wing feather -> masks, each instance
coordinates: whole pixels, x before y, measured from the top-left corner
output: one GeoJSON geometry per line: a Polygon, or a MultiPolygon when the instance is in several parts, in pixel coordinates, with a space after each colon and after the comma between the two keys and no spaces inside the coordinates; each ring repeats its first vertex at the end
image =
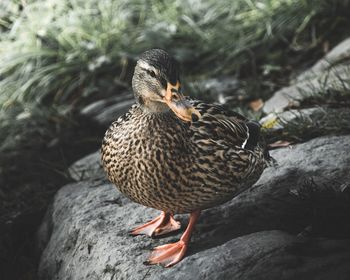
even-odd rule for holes
{"type": "Polygon", "coordinates": [[[236,112],[229,112],[219,105],[206,103],[196,100],[190,100],[193,106],[201,113],[202,117],[197,121],[191,124],[191,128],[194,133],[194,140],[201,141],[204,139],[213,141],[228,146],[236,146],[243,147],[249,138],[249,130],[247,124],[250,121],[236,112]]]}

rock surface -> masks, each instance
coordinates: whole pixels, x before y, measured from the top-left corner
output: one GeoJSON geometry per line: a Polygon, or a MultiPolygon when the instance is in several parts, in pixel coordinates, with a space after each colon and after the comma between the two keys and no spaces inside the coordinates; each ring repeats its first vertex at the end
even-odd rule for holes
{"type": "Polygon", "coordinates": [[[348,80],[350,69],[349,63],[350,51],[350,38],[341,43],[332,50],[322,59],[318,62],[310,69],[298,76],[294,82],[292,82],[290,86],[282,88],[278,91],[267,101],[265,103],[263,110],[265,114],[274,113],[279,113],[283,111],[287,108],[296,105],[301,101],[308,97],[315,95],[319,92],[323,92],[330,89],[335,90],[344,88],[349,89],[349,84],[341,82],[341,80],[348,80]]]}
{"type": "Polygon", "coordinates": [[[347,38],[347,39],[341,42],[328,53],[320,60],[310,69],[297,77],[297,81],[301,81],[309,79],[319,75],[325,72],[335,65],[338,64],[338,65],[343,63],[350,58],[350,38],[347,38]]]}
{"type": "Polygon", "coordinates": [[[101,156],[99,152],[97,152],[86,156],[72,164],[68,170],[71,177],[73,179],[76,181],[80,181],[92,179],[100,179],[105,178],[105,174],[103,173],[101,160],[101,156]]]}
{"type": "Polygon", "coordinates": [[[203,99],[202,95],[208,95],[212,101],[213,100],[218,103],[223,104],[227,103],[231,100],[238,100],[242,97],[239,92],[240,84],[238,80],[234,77],[230,76],[221,76],[223,77],[206,79],[201,81],[196,81],[189,84],[192,88],[194,92],[200,92],[201,96],[197,97],[200,99],[203,99]]]}
{"type": "Polygon", "coordinates": [[[90,104],[81,110],[81,115],[89,117],[102,126],[107,127],[119,116],[125,113],[129,110],[130,106],[135,103],[134,95],[130,92],[126,92],[119,95],[110,98],[97,101],[90,104]]]}
{"type": "MultiPolygon", "coordinates": [[[[157,266],[148,267],[143,264],[152,248],[159,245],[176,241],[181,233],[155,240],[145,236],[130,237],[127,231],[159,214],[156,210],[146,208],[132,202],[119,193],[114,186],[105,180],[101,169],[96,169],[86,180],[63,187],[57,194],[38,233],[38,243],[42,253],[39,271],[40,279],[75,279],[208,279],[347,279],[350,274],[350,239],[312,238],[297,237],[298,233],[309,224],[310,212],[304,202],[290,194],[290,190],[296,188],[311,176],[320,184],[329,184],[330,180],[342,183],[350,182],[350,136],[318,138],[297,146],[272,151],[272,155],[278,162],[280,166],[267,168],[258,183],[250,189],[223,205],[204,211],[195,230],[187,257],[175,267],[167,269],[157,266]]],[[[185,226],[188,219],[186,215],[175,216],[185,226]]],[[[94,165],[99,155],[95,154],[90,156],[94,165]]],[[[84,166],[80,162],[80,172],[84,172],[84,166]]],[[[83,175],[76,171],[77,179],[83,175]]]]}
{"type": "MultiPolygon", "coordinates": [[[[316,107],[311,108],[307,108],[298,110],[294,109],[285,111],[280,113],[271,113],[263,118],[259,121],[262,126],[271,130],[279,130],[284,128],[286,124],[293,122],[295,123],[299,120],[308,120],[310,121],[318,119],[318,120],[326,118],[331,120],[335,120],[341,118],[345,120],[350,119],[350,108],[338,108],[316,107]]],[[[350,128],[350,123],[348,127],[350,128]]]]}

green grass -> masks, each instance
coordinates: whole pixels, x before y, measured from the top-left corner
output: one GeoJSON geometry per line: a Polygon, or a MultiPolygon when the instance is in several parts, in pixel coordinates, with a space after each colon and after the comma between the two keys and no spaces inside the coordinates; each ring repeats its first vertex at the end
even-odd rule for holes
{"type": "Polygon", "coordinates": [[[3,28],[9,30],[1,35],[0,52],[0,108],[9,108],[14,101],[25,102],[42,102],[75,105],[87,96],[98,95],[102,92],[113,92],[121,85],[128,85],[131,66],[140,52],[153,47],[161,47],[170,51],[183,63],[186,74],[197,77],[244,72],[245,68],[255,68],[256,75],[263,71],[277,69],[281,54],[270,54],[270,49],[282,44],[298,50],[309,48],[323,40],[326,32],[331,32],[333,28],[348,21],[346,11],[350,6],[350,1],[341,1],[330,3],[324,1],[300,0],[274,0],[204,1],[189,0],[166,2],[156,0],[146,1],[137,0],[129,1],[95,0],[83,1],[53,0],[47,1],[40,0],[24,3],[22,12],[15,18],[8,17],[0,22],[3,28]],[[335,23],[324,30],[320,28],[331,20],[335,23]],[[317,32],[314,37],[310,36],[311,29],[317,32]],[[258,64],[270,62],[260,69],[258,64]],[[322,21],[313,22],[322,16],[322,21]]]}
{"type": "MultiPolygon", "coordinates": [[[[348,99],[341,104],[335,104],[336,106],[321,103],[315,104],[310,108],[317,109],[311,113],[310,112],[296,109],[295,116],[292,120],[288,120],[283,119],[283,116],[277,118],[277,121],[283,128],[277,130],[265,129],[264,134],[267,139],[268,143],[273,143],[281,140],[290,142],[294,144],[304,142],[317,137],[333,135],[343,135],[350,134],[350,111],[349,107],[350,101],[350,95],[346,95],[348,99]],[[345,104],[348,105],[341,106],[345,104]]],[[[341,98],[344,98],[343,94],[341,98]]]]}
{"type": "Polygon", "coordinates": [[[350,109],[337,110],[333,110],[329,108],[325,108],[317,113],[310,116],[301,115],[292,121],[284,124],[284,128],[279,138],[296,143],[304,142],[313,138],[322,136],[331,135],[339,135],[350,134],[350,109]]]}

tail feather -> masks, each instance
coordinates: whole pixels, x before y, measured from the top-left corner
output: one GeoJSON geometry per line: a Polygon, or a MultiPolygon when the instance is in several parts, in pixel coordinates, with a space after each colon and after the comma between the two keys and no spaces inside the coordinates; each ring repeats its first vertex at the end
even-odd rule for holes
{"type": "Polygon", "coordinates": [[[263,150],[263,155],[265,160],[266,166],[275,167],[278,165],[276,160],[269,154],[269,152],[266,141],[261,133],[261,126],[258,122],[252,121],[250,121],[246,123],[247,128],[248,126],[249,135],[247,140],[243,148],[254,151],[253,150],[258,146],[263,150]]]}

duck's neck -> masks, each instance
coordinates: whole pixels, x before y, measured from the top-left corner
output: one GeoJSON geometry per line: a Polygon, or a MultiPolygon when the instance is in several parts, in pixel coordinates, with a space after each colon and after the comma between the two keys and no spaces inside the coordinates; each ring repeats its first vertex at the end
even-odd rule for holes
{"type": "Polygon", "coordinates": [[[168,108],[162,107],[162,102],[157,104],[151,104],[151,106],[146,106],[139,104],[140,112],[141,113],[140,117],[143,123],[142,126],[145,130],[150,131],[157,130],[158,134],[167,133],[171,130],[176,134],[187,134],[188,124],[183,122],[168,108]]]}
{"type": "Polygon", "coordinates": [[[143,111],[147,113],[154,113],[158,114],[163,113],[168,113],[170,109],[169,108],[165,103],[151,101],[147,100],[142,103],[139,103],[143,111]]]}
{"type": "Polygon", "coordinates": [[[152,147],[156,147],[164,151],[168,151],[170,152],[174,150],[180,153],[184,156],[192,153],[195,149],[191,140],[191,132],[189,128],[189,124],[182,121],[170,110],[164,111],[152,111],[139,106],[140,112],[139,110],[140,115],[135,115],[136,123],[136,129],[134,130],[137,135],[142,135],[143,139],[145,143],[152,143],[152,147]]]}

